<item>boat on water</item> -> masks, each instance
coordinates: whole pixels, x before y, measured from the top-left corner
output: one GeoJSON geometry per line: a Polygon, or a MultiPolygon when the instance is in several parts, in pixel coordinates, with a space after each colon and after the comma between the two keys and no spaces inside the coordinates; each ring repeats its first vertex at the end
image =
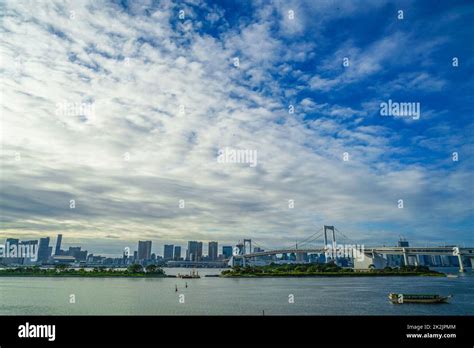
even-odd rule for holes
{"type": "Polygon", "coordinates": [[[178,278],[187,279],[196,279],[201,278],[197,271],[193,270],[188,274],[182,274],[178,273],[176,277],[178,278]]]}
{"type": "Polygon", "coordinates": [[[428,304],[445,303],[452,297],[451,295],[443,296],[435,294],[404,294],[390,293],[388,297],[391,302],[395,304],[414,303],[428,304]]]}
{"type": "Polygon", "coordinates": [[[458,278],[458,275],[452,274],[447,274],[447,277],[450,278],[458,278]]]}

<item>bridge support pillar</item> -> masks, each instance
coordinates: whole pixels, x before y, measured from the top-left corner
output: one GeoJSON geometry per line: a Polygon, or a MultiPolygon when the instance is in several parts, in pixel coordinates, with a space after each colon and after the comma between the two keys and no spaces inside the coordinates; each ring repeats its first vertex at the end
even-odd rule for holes
{"type": "Polygon", "coordinates": [[[404,265],[407,266],[409,265],[408,260],[408,256],[405,249],[403,247],[403,253],[404,265]]]}
{"type": "Polygon", "coordinates": [[[458,256],[459,266],[459,272],[465,272],[462,258],[461,254],[456,255],[458,256]]]}

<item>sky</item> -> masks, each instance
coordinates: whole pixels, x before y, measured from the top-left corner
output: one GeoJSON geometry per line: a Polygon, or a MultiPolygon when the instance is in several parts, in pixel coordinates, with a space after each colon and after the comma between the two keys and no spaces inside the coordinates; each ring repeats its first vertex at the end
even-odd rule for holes
{"type": "Polygon", "coordinates": [[[368,245],[393,245],[402,235],[414,245],[474,244],[473,155],[473,3],[468,1],[302,1],[17,1],[9,0],[1,2],[1,143],[0,238],[32,239],[62,233],[64,245],[82,245],[96,254],[120,255],[124,247],[136,248],[137,240],[153,240],[153,251],[162,254],[162,244],[186,245],[188,240],[219,241],[220,245],[232,245],[246,237],[267,248],[288,246],[318,231],[324,225],[333,225],[352,241],[368,245]],[[412,103],[420,108],[419,115],[381,115],[382,103],[412,103]],[[240,164],[229,157],[222,160],[222,151],[254,153],[253,166],[244,156],[240,164]]]}

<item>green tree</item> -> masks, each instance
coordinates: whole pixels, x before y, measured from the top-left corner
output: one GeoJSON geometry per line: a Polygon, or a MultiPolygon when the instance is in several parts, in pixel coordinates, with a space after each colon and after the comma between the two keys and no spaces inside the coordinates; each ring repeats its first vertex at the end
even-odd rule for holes
{"type": "Polygon", "coordinates": [[[127,272],[132,273],[142,273],[143,271],[143,267],[139,264],[132,264],[127,268],[127,272]]]}
{"type": "Polygon", "coordinates": [[[148,265],[147,265],[145,269],[147,273],[155,273],[157,269],[157,266],[152,264],[148,265]]]}
{"type": "Polygon", "coordinates": [[[68,269],[69,267],[69,265],[65,264],[59,264],[55,266],[55,269],[58,271],[64,271],[68,269]]]}

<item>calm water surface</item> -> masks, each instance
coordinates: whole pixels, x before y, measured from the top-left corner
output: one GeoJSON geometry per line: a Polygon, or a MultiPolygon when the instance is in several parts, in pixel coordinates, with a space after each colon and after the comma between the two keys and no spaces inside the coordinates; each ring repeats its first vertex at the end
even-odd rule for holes
{"type": "MultiPolygon", "coordinates": [[[[40,278],[0,277],[0,315],[66,315],[70,314],[93,315],[261,315],[264,310],[266,315],[474,315],[474,274],[467,273],[455,278],[421,277],[321,278],[264,278],[256,279],[242,278],[238,279],[206,278],[186,280],[170,278],[150,279],[115,278],[40,278]],[[387,301],[388,292],[454,294],[449,304],[429,305],[410,304],[394,305],[387,301]],[[75,294],[76,304],[69,304],[70,294],[75,294]],[[290,294],[294,294],[295,304],[289,304],[288,298],[290,294]],[[185,304],[179,303],[179,294],[184,294],[185,304]],[[174,292],[177,284],[179,292],[174,292]],[[187,281],[188,288],[184,288],[187,281]]],[[[166,274],[187,273],[187,270],[166,268],[166,274]]],[[[210,269],[202,269],[199,274],[218,274],[220,270],[210,269]]]]}

